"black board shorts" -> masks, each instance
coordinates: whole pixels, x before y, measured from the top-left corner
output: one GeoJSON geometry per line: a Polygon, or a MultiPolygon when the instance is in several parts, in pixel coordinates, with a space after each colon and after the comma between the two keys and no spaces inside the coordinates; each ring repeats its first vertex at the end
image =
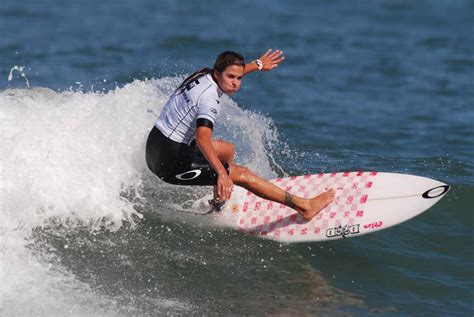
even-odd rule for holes
{"type": "MultiPolygon", "coordinates": [[[[211,186],[217,184],[217,175],[197,146],[194,141],[189,145],[173,141],[165,136],[159,129],[154,126],[148,137],[146,145],[146,160],[148,168],[161,179],[166,182],[177,185],[192,185],[211,186]]],[[[225,169],[229,174],[229,164],[223,163],[225,169]]]]}

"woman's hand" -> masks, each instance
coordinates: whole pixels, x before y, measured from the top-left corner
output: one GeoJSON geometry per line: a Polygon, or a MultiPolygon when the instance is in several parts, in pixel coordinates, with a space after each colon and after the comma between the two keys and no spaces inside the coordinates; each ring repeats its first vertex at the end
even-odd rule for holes
{"type": "Polygon", "coordinates": [[[217,186],[217,190],[219,201],[225,201],[230,199],[233,189],[233,183],[230,177],[227,173],[219,173],[218,176],[217,186]]]}
{"type": "Polygon", "coordinates": [[[278,66],[280,62],[282,62],[285,58],[286,57],[282,56],[283,52],[279,50],[272,51],[272,49],[270,49],[258,59],[262,60],[263,66],[262,71],[269,71],[273,69],[278,66]]]}

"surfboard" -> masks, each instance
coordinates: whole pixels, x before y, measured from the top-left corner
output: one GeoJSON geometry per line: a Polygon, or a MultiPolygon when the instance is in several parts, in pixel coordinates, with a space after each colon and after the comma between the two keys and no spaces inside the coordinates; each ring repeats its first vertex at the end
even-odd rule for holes
{"type": "Polygon", "coordinates": [[[311,221],[307,221],[296,211],[284,205],[263,199],[240,187],[234,186],[234,191],[231,198],[222,211],[213,214],[217,223],[221,225],[237,229],[259,237],[289,243],[324,241],[345,238],[351,238],[389,228],[413,218],[428,209],[441,199],[449,190],[449,186],[441,182],[429,178],[405,174],[370,172],[352,172],[330,173],[288,177],[271,180],[274,184],[292,194],[307,198],[313,197],[331,188],[335,189],[336,197],[334,201],[315,216],[311,221]]]}

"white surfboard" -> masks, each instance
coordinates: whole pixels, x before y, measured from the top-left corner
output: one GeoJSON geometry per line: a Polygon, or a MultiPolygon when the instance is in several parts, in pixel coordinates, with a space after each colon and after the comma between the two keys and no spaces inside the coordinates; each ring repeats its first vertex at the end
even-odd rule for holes
{"type": "Polygon", "coordinates": [[[319,174],[274,179],[273,183],[293,194],[304,197],[313,197],[331,188],[336,189],[336,199],[310,221],[306,221],[294,210],[283,205],[260,198],[242,188],[235,186],[232,197],[221,212],[214,214],[218,224],[238,229],[260,237],[288,243],[320,241],[354,237],[388,228],[413,218],[429,208],[441,199],[449,191],[449,186],[433,179],[410,175],[390,173],[366,172],[347,172],[343,173],[319,174]]]}

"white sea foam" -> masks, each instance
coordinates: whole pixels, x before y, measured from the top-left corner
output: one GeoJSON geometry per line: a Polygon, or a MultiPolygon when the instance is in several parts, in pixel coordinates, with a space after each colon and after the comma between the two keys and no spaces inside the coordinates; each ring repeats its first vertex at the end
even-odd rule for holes
{"type": "MultiPolygon", "coordinates": [[[[10,89],[0,92],[0,148],[1,160],[0,199],[1,207],[0,234],[0,312],[9,315],[46,315],[50,313],[86,315],[92,312],[116,315],[118,310],[111,299],[97,297],[85,284],[78,281],[45,253],[39,254],[30,250],[32,229],[50,224],[51,218],[68,226],[89,226],[92,231],[101,225],[110,230],[119,230],[124,223],[134,224],[141,216],[134,207],[135,202],[142,202],[148,198],[139,195],[152,191],[177,193],[184,190],[179,187],[164,184],[147,170],[144,157],[146,137],[169,95],[182,78],[164,78],[157,80],[138,81],[105,93],[77,91],[56,92],[46,88],[10,89]],[[90,305],[92,296],[96,305],[90,305]]],[[[216,131],[217,137],[224,137],[237,145],[237,161],[257,170],[264,177],[274,176],[267,155],[266,147],[276,140],[275,130],[271,128],[272,122],[263,116],[242,110],[231,100],[225,97],[223,104],[226,110],[216,131]]],[[[166,197],[168,203],[180,203],[174,194],[166,197]]],[[[193,188],[194,196],[202,196],[203,189],[193,188]]]]}
{"type": "Polygon", "coordinates": [[[29,83],[28,78],[27,79],[24,69],[25,71],[25,66],[20,66],[16,65],[11,68],[8,78],[8,81],[12,81],[13,79],[13,72],[15,71],[19,72],[21,77],[25,79],[26,86],[29,87],[30,87],[29,83]]]}

